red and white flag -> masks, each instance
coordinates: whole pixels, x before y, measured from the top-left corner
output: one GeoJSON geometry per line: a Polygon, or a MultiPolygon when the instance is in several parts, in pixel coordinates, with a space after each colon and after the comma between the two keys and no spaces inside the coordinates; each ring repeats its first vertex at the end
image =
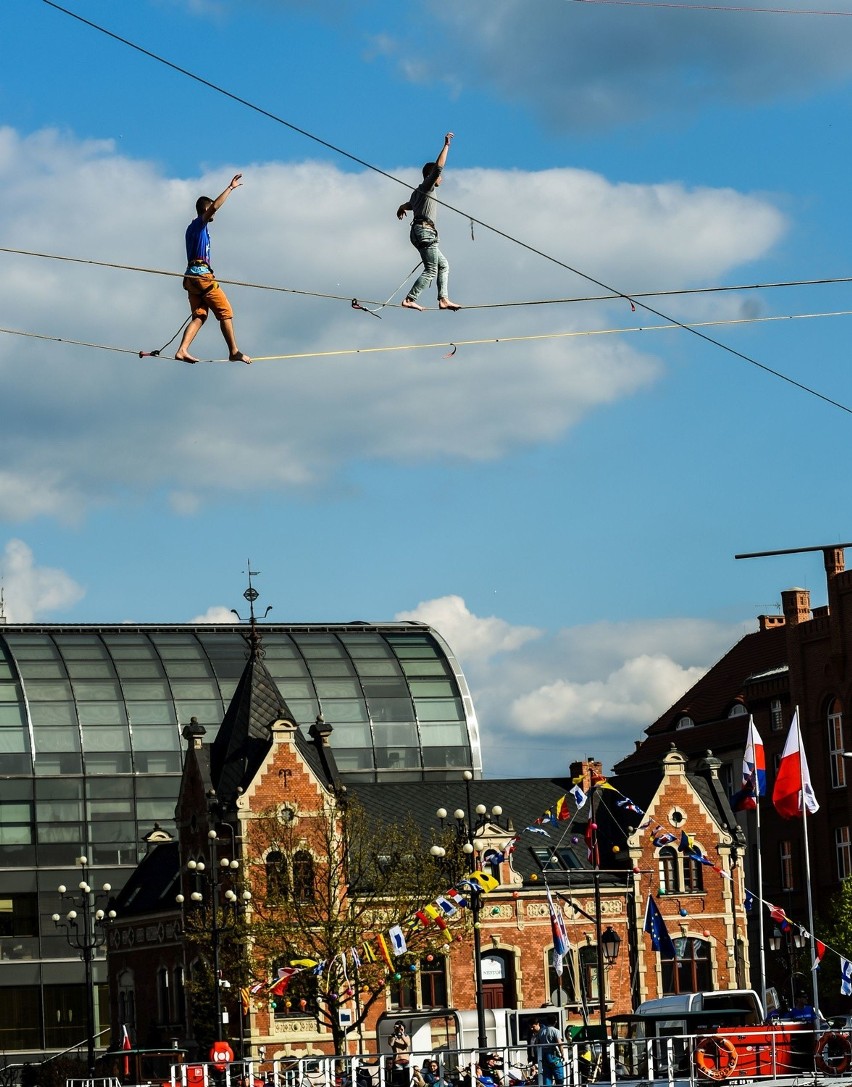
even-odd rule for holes
{"type": "MultiPolygon", "coordinates": [[[[128,1051],[132,1049],[132,1043],[127,1028],[126,1024],[122,1024],[122,1043],[121,1047],[123,1051],[128,1051]]],[[[123,1069],[125,1078],[130,1075],[130,1063],[129,1058],[125,1056],[123,1061],[124,1069],[123,1069]]]]}
{"type": "Polygon", "coordinates": [[[795,818],[803,815],[805,807],[808,813],[813,814],[819,810],[819,805],[813,792],[808,765],[801,741],[798,719],[798,711],[795,711],[776,776],[772,798],[776,810],[783,818],[795,818]]]}

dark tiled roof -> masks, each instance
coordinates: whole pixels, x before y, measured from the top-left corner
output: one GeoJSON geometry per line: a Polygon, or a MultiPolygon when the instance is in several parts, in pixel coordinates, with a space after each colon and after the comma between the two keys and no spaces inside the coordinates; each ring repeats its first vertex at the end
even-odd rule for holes
{"type": "MultiPolygon", "coordinates": [[[[470,781],[470,803],[474,818],[477,805],[484,804],[489,813],[496,804],[503,808],[498,818],[502,827],[510,826],[520,837],[511,861],[515,870],[527,884],[533,875],[540,878],[541,868],[532,850],[553,847],[572,852],[577,866],[568,871],[558,871],[548,866],[548,880],[551,884],[564,886],[569,883],[591,886],[592,880],[584,837],[587,815],[552,826],[544,826],[548,836],[525,830],[548,810],[553,810],[558,799],[565,795],[571,816],[576,815],[576,807],[569,793],[573,782],[566,778],[474,780],[470,781]]],[[[399,822],[400,818],[412,817],[427,844],[438,837],[441,826],[435,812],[440,806],[448,811],[446,823],[453,823],[452,815],[455,809],[467,809],[467,791],[464,782],[440,782],[349,784],[348,790],[364,808],[368,815],[383,823],[399,822]]],[[[612,882],[623,881],[624,876],[613,874],[612,882]]],[[[655,778],[659,784],[659,769],[655,778]]]]}
{"type": "Polygon", "coordinates": [[[134,916],[176,909],[175,897],[179,892],[180,860],[177,840],[157,845],[146,854],[133,872],[116,899],[114,907],[120,920],[134,916]]]}
{"type": "MultiPolygon", "coordinates": [[[[259,654],[253,654],[247,662],[210,750],[210,767],[211,779],[219,800],[228,805],[233,804],[239,789],[245,790],[257,772],[272,745],[272,725],[281,719],[298,724],[259,654]]],[[[295,732],[296,747],[322,783],[328,783],[328,774],[314,744],[297,728],[295,732]]]]}

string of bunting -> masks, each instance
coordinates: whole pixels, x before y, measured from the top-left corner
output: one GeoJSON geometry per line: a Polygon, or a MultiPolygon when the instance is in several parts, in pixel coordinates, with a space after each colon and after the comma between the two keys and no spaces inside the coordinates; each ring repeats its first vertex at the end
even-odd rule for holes
{"type": "MultiPolygon", "coordinates": [[[[331,969],[339,958],[346,987],[340,994],[329,994],[332,998],[347,999],[355,993],[347,976],[347,957],[351,958],[352,965],[356,970],[365,963],[371,964],[382,960],[390,974],[396,973],[394,959],[408,952],[407,943],[401,925],[397,923],[363,942],[360,948],[352,947],[324,961],[307,958],[291,960],[289,966],[279,968],[274,980],[257,982],[240,994],[245,1004],[246,994],[264,999],[283,995],[294,977],[306,971],[318,976],[331,969]]],[[[484,894],[494,890],[499,884],[499,880],[486,870],[478,870],[470,873],[442,895],[415,912],[415,916],[423,927],[433,924],[439,929],[448,945],[455,939],[448,928],[447,920],[468,906],[470,893],[484,894]]]]}

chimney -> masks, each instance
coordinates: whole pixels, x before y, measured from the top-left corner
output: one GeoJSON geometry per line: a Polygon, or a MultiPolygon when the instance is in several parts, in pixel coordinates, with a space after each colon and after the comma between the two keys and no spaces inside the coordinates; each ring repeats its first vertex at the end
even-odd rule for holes
{"type": "Polygon", "coordinates": [[[764,631],[785,625],[784,615],[764,615],[758,616],[759,630],[764,631]]]}
{"type": "Polygon", "coordinates": [[[843,572],[845,568],[845,553],[843,547],[835,547],[823,549],[824,564],[827,577],[829,578],[843,572]]]}
{"type": "Polygon", "coordinates": [[[791,627],[811,620],[810,593],[808,589],[794,588],[782,591],[781,595],[783,612],[786,624],[791,627]]]}
{"type": "Polygon", "coordinates": [[[570,763],[569,772],[572,779],[581,778],[580,785],[584,792],[588,792],[592,785],[597,783],[603,779],[602,768],[602,763],[590,756],[581,762],[570,763]]]}

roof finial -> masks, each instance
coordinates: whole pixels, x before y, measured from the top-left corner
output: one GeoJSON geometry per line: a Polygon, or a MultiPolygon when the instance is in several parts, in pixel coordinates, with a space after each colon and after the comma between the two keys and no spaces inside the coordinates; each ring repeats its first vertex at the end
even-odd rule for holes
{"type": "MultiPolygon", "coordinates": [[[[264,653],[262,648],[260,634],[257,627],[257,619],[254,609],[254,603],[259,598],[259,594],[252,584],[252,577],[259,576],[260,571],[251,571],[250,558],[247,563],[248,587],[243,594],[244,598],[250,603],[250,615],[248,620],[250,627],[250,632],[247,638],[250,648],[250,659],[255,660],[263,657],[264,653]]],[[[272,609],[270,604],[261,618],[265,618],[272,609]]],[[[242,623],[242,618],[235,609],[230,609],[242,623]]]]}

